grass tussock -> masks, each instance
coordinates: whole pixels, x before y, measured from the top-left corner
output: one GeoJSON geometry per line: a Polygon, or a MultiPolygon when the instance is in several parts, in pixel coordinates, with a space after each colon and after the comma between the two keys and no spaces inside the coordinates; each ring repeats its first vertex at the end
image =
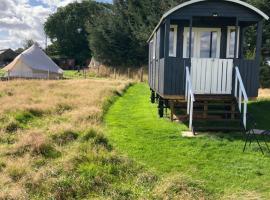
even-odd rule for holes
{"type": "Polygon", "coordinates": [[[201,183],[195,182],[181,175],[173,175],[167,177],[163,180],[156,186],[154,190],[155,198],[160,200],[169,199],[176,200],[180,199],[191,200],[203,200],[208,199],[201,183]]]}

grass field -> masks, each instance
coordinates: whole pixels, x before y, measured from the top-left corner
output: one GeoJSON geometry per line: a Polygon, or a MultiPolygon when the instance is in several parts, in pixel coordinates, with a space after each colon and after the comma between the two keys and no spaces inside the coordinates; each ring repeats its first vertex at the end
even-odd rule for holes
{"type": "MultiPolygon", "coordinates": [[[[268,156],[262,156],[255,145],[246,154],[241,153],[243,142],[241,137],[215,134],[197,138],[181,138],[181,131],[186,130],[186,126],[163,119],[158,118],[156,106],[149,103],[149,90],[146,84],[136,84],[123,93],[130,83],[126,81],[115,81],[103,79],[97,80],[90,79],[82,80],[75,76],[71,80],[53,81],[18,80],[1,83],[0,89],[0,199],[121,199],[183,199],[187,200],[200,199],[267,199],[270,195],[270,164],[268,156]]],[[[249,109],[259,120],[259,127],[269,128],[268,119],[269,103],[266,90],[261,92],[267,98],[250,104],[249,109]]]]}
{"type": "Polygon", "coordinates": [[[64,78],[69,79],[81,79],[95,77],[95,74],[87,73],[85,75],[82,69],[79,73],[77,70],[64,70],[64,78]]]}
{"type": "Polygon", "coordinates": [[[4,76],[5,72],[4,70],[0,69],[0,77],[4,76]]]}
{"type": "Polygon", "coordinates": [[[136,199],[150,195],[151,186],[156,183],[156,176],[124,156],[119,156],[113,149],[110,143],[103,133],[102,118],[115,96],[120,95],[129,83],[124,81],[92,80],[67,80],[63,81],[19,81],[1,82],[0,88],[0,199],[94,199],[136,199]]]}
{"type": "MultiPolygon", "coordinates": [[[[129,89],[123,98],[119,99],[111,108],[105,118],[107,134],[109,138],[118,151],[136,160],[150,170],[152,170],[160,177],[164,180],[162,192],[176,199],[189,199],[183,198],[182,194],[188,194],[191,199],[270,199],[270,156],[262,156],[256,145],[252,146],[247,153],[242,153],[244,142],[241,135],[234,133],[229,134],[213,133],[205,136],[194,138],[185,138],[181,136],[181,131],[186,130],[187,127],[178,123],[172,123],[168,120],[158,118],[156,105],[150,104],[149,99],[150,95],[148,86],[144,84],[137,84],[129,89]]],[[[260,128],[270,128],[269,119],[270,101],[266,99],[249,104],[249,110],[257,119],[260,128]]]]}

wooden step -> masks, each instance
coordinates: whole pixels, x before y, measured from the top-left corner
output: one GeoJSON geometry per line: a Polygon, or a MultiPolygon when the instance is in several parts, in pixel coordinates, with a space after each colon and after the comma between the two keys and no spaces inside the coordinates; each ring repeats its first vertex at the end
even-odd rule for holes
{"type": "Polygon", "coordinates": [[[235,100],[235,97],[231,95],[195,95],[195,100],[198,101],[226,101],[231,100],[231,101],[235,100]]]}
{"type": "Polygon", "coordinates": [[[239,113],[238,111],[224,110],[205,110],[207,111],[203,110],[194,110],[194,114],[201,114],[205,113],[210,114],[239,114],[239,113]]]}

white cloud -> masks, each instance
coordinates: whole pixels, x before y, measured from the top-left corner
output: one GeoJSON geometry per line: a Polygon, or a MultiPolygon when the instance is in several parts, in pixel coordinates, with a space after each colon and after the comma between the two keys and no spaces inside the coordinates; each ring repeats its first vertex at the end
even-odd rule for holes
{"type": "Polygon", "coordinates": [[[77,0],[0,0],[0,49],[7,48],[11,48],[15,49],[22,46],[23,41],[26,39],[32,39],[36,41],[43,46],[45,46],[45,35],[43,29],[43,25],[47,18],[51,13],[55,12],[58,7],[66,5],[77,0]],[[35,1],[35,4],[32,3],[35,1]]]}

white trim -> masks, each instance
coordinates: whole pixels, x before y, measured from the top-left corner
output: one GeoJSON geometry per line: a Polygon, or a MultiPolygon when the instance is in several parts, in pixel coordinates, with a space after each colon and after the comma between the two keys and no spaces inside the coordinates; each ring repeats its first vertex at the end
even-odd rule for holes
{"type": "MultiPolygon", "coordinates": [[[[202,32],[213,31],[213,32],[217,32],[217,45],[216,58],[219,58],[220,56],[221,35],[221,28],[201,28],[193,27],[192,30],[192,34],[194,34],[194,38],[193,57],[198,58],[200,58],[200,44],[201,46],[200,37],[202,32]]],[[[186,27],[184,28],[183,51],[183,58],[188,58],[187,55],[187,37],[189,34],[190,27],[186,27]]]]}
{"type": "MultiPolygon", "coordinates": [[[[226,54],[226,58],[234,58],[234,52],[233,55],[228,54],[230,53],[230,48],[229,50],[230,44],[230,40],[231,40],[230,36],[230,32],[231,30],[235,30],[237,28],[234,26],[228,26],[227,31],[227,43],[226,54]]],[[[240,28],[238,25],[237,29],[238,29],[237,33],[238,31],[237,42],[237,53],[236,58],[240,57],[239,56],[239,52],[240,36],[240,28]]],[[[235,43],[234,46],[235,48],[235,43]]],[[[235,38],[234,39],[235,41],[235,38]]]]}
{"type": "Polygon", "coordinates": [[[153,38],[149,43],[150,53],[150,58],[152,62],[153,56],[153,38]]]}
{"type": "MultiPolygon", "coordinates": [[[[173,29],[174,31],[173,47],[173,52],[171,55],[169,51],[169,56],[172,57],[176,57],[177,51],[177,25],[170,25],[170,29],[173,29]]],[[[171,42],[169,39],[169,44],[170,46],[170,42],[171,42]]],[[[170,52],[170,49],[169,50],[170,52]]]]}
{"type": "Polygon", "coordinates": [[[157,44],[156,37],[156,32],[154,35],[153,42],[152,54],[153,52],[152,57],[154,61],[156,58],[156,42],[157,44]]]}
{"type": "MultiPolygon", "coordinates": [[[[160,20],[158,24],[155,28],[151,35],[150,36],[147,42],[149,42],[152,37],[165,18],[174,12],[186,6],[197,3],[207,1],[209,0],[190,0],[190,1],[183,3],[173,8],[164,14],[160,20]]],[[[222,0],[225,1],[234,3],[239,4],[252,10],[263,17],[264,19],[268,20],[269,18],[266,14],[257,8],[245,2],[238,0],[222,0]]]]}

